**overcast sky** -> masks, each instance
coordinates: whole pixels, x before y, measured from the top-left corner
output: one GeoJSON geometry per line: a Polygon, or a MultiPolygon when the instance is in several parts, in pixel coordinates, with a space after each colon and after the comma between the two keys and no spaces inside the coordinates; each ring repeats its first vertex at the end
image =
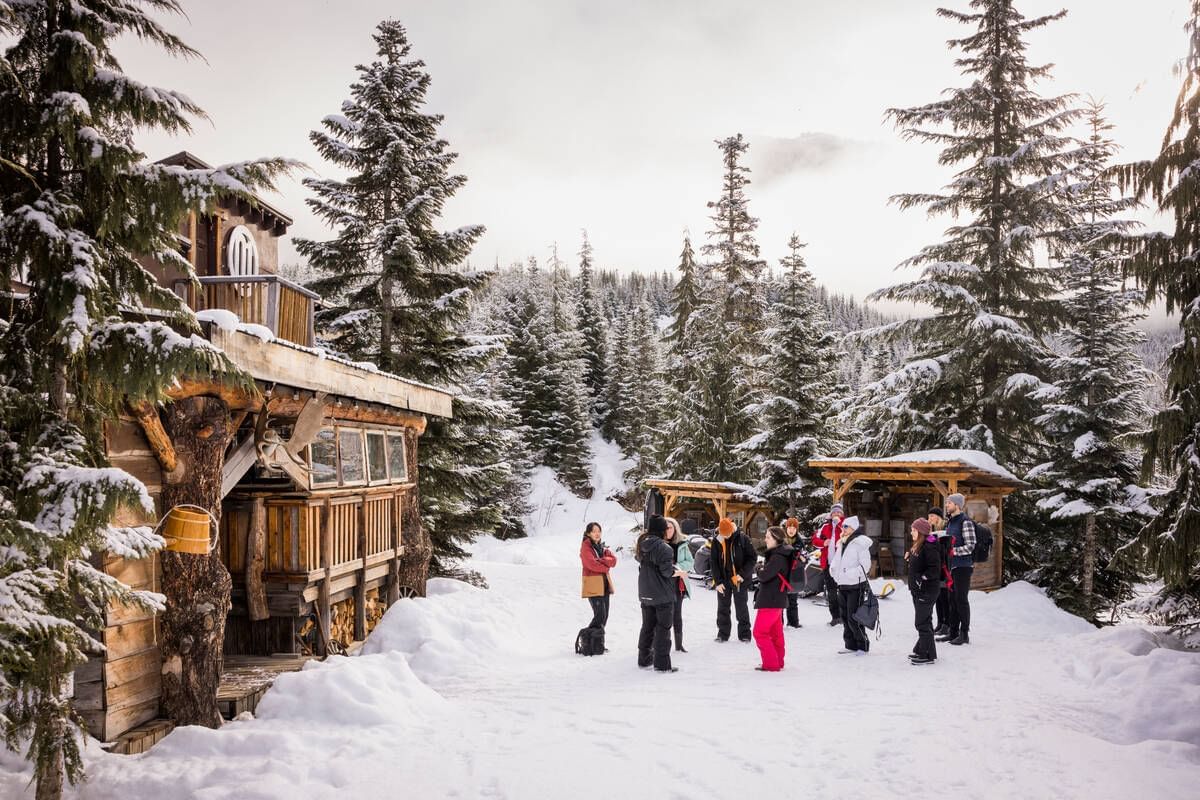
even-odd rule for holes
{"type": "MultiPolygon", "coordinates": [[[[963,84],[944,41],[967,30],[935,16],[938,4],[964,9],[967,3],[920,0],[723,0],[338,0],[183,0],[190,17],[169,19],[167,25],[207,59],[182,61],[130,44],[122,48],[123,65],[134,77],[189,93],[212,117],[184,139],[145,133],[138,142],[155,159],[184,148],[216,163],[269,154],[301,159],[317,173],[328,171],[306,137],[324,115],[338,110],[359,65],[373,58],[372,29],[386,15],[405,23],[416,55],[425,60],[433,78],[428,107],[445,115],[443,134],[460,154],[458,168],[470,181],[446,209],[445,228],[480,222],[489,229],[470,260],[480,266],[548,256],[552,242],[574,263],[582,227],[587,229],[601,265],[630,271],[674,268],[685,228],[699,244],[709,227],[706,203],[719,192],[721,164],[713,139],[741,132],[751,142],[749,197],[764,254],[774,267],[792,230],[808,243],[807,261],[820,283],[860,297],[895,280],[894,266],[937,236],[946,223],[888,206],[889,194],[939,189],[949,174],[936,164],[936,150],[901,140],[884,118],[885,108],[931,102],[944,88],[963,84]]],[[[1042,91],[1090,93],[1104,100],[1128,159],[1150,157],[1157,149],[1179,84],[1171,69],[1185,51],[1186,0],[1074,0],[1066,19],[1030,35],[1030,61],[1055,63],[1054,78],[1042,91]]],[[[298,175],[270,199],[297,220],[289,234],[322,238],[323,226],[308,213],[298,175]]],[[[1027,17],[1059,10],[1062,2],[1026,0],[1018,6],[1027,17]]],[[[298,261],[288,240],[280,257],[298,261]]]]}

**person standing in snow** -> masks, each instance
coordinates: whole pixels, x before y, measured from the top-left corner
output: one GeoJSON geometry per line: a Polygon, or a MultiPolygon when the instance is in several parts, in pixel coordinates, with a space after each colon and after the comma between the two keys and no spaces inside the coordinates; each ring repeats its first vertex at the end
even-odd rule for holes
{"type": "Polygon", "coordinates": [[[593,613],[593,618],[588,628],[604,630],[609,615],[610,597],[614,591],[610,571],[617,563],[615,555],[602,543],[602,528],[597,522],[590,522],[586,527],[581,545],[580,556],[582,564],[582,596],[588,599],[593,613]]]}
{"type": "MultiPolygon", "coordinates": [[[[674,550],[675,554],[675,566],[689,575],[694,565],[694,559],[686,537],[683,533],[679,523],[676,519],[667,517],[666,521],[672,533],[667,540],[674,550]]],[[[682,613],[683,601],[690,597],[690,585],[687,577],[676,578],[678,592],[673,621],[674,626],[675,648],[677,652],[687,652],[683,645],[683,617],[682,613]]]]}
{"type": "Polygon", "coordinates": [[[869,650],[869,638],[862,624],[855,620],[853,615],[862,603],[864,594],[867,589],[867,575],[871,568],[870,539],[860,529],[858,517],[854,516],[842,520],[840,537],[830,553],[830,573],[838,586],[844,645],[841,654],[856,653],[866,654],[869,650]]]}
{"type": "Polygon", "coordinates": [[[811,541],[814,546],[820,548],[820,565],[823,573],[826,599],[831,618],[829,625],[833,627],[841,623],[842,619],[839,603],[839,591],[837,582],[830,574],[830,558],[833,550],[842,535],[842,526],[845,515],[842,503],[836,503],[831,507],[829,520],[813,535],[811,541]]]}
{"type": "Polygon", "coordinates": [[[766,560],[759,573],[759,584],[755,599],[756,613],[753,630],[753,637],[760,651],[761,665],[755,668],[761,671],[779,671],[784,668],[785,652],[785,642],[783,628],[783,613],[788,604],[789,588],[787,580],[794,548],[786,543],[784,530],[776,526],[767,528],[765,536],[767,552],[766,560]]]}
{"type": "Polygon", "coordinates": [[[949,629],[950,586],[949,559],[950,539],[945,530],[945,519],[943,509],[934,507],[928,511],[927,520],[938,540],[942,566],[942,573],[939,579],[939,591],[935,606],[936,616],[935,635],[940,636],[947,634],[949,629]]]}
{"type": "Polygon", "coordinates": [[[642,622],[638,642],[638,665],[644,668],[653,667],[658,672],[677,672],[678,668],[672,667],[670,654],[672,626],[678,591],[676,579],[686,577],[686,573],[675,566],[674,551],[666,540],[671,530],[664,518],[656,514],[651,517],[647,526],[647,534],[639,541],[639,598],[642,610],[642,622]]]}
{"type": "Polygon", "coordinates": [[[950,539],[951,598],[949,621],[949,630],[946,635],[938,637],[937,641],[947,641],[953,645],[969,644],[970,613],[969,592],[974,566],[973,553],[976,542],[975,524],[965,513],[965,497],[958,492],[946,498],[946,511],[948,516],[946,531],[950,539]]]}
{"type": "Polygon", "coordinates": [[[914,665],[932,664],[937,658],[932,618],[942,579],[942,556],[939,541],[928,520],[919,517],[911,526],[911,546],[906,556],[908,561],[908,583],[914,606],[914,624],[919,636],[910,658],[914,665]]]}
{"type": "Polygon", "coordinates": [[[749,537],[736,528],[732,520],[723,517],[718,524],[718,534],[711,547],[711,576],[718,595],[717,614],[717,642],[728,641],[731,631],[731,603],[736,614],[739,640],[745,642],[751,641],[751,625],[749,616],[748,597],[749,584],[757,561],[757,554],[749,537]]]}
{"type": "MultiPolygon", "coordinates": [[[[788,628],[802,628],[799,620],[798,605],[799,593],[803,588],[802,581],[799,585],[791,585],[787,593],[787,601],[786,624],[788,628]]],[[[790,517],[785,521],[784,532],[784,542],[792,548],[793,557],[801,550],[800,531],[800,524],[798,518],[790,517]]],[[[788,573],[784,576],[790,581],[791,577],[788,573]]],[[[790,562],[788,571],[790,574],[790,562]]]]}

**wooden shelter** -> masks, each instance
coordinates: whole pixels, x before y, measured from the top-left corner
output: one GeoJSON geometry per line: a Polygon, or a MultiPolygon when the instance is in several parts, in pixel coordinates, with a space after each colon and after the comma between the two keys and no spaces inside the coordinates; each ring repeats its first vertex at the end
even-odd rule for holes
{"type": "MultiPolygon", "coordinates": [[[[277,240],[292,221],[265,203],[238,201],[220,206],[212,215],[180,221],[180,251],[196,267],[199,288],[157,261],[143,260],[164,286],[171,287],[201,314],[204,335],[253,381],[248,385],[188,381],[172,389],[170,404],[132,408],[105,431],[108,460],[143,481],[157,507],[151,516],[126,513],[117,524],[152,525],[181,501],[201,505],[218,522],[210,556],[164,552],[140,561],[100,555],[98,565],[127,584],[167,594],[167,614],[113,607],[99,636],[107,648],[75,673],[74,703],[93,735],[127,752],[160,738],[172,722],[216,724],[219,704],[239,709],[237,697],[224,697],[219,687],[223,661],[283,656],[298,669],[305,656],[325,654],[364,638],[386,608],[402,596],[423,595],[432,545],[420,521],[416,448],[429,416],[451,416],[450,394],[313,348],[313,315],[321,298],[278,275],[277,240]],[[190,614],[199,621],[198,638],[212,631],[205,663],[189,664],[189,653],[172,651],[171,615],[190,614]],[[170,694],[191,694],[192,706],[211,706],[211,717],[177,719],[171,709],[186,705],[170,694]],[[207,569],[213,586],[176,584],[181,570],[207,569]],[[208,416],[191,429],[179,427],[201,411],[208,416]],[[201,463],[196,452],[208,446],[212,459],[201,463]]],[[[204,168],[201,160],[184,152],[165,161],[186,168],[204,168]]]]}
{"type": "Polygon", "coordinates": [[[750,487],[734,483],[653,479],[645,481],[646,488],[659,493],[663,499],[662,515],[676,517],[682,522],[690,519],[699,528],[713,528],[721,518],[728,516],[757,543],[762,543],[767,527],[776,522],[776,515],[771,505],[764,499],[753,495],[750,487]]]}
{"type": "Polygon", "coordinates": [[[1007,496],[1027,485],[984,453],[970,450],[934,450],[908,453],[886,458],[811,459],[809,465],[818,469],[832,482],[834,502],[842,502],[848,515],[859,515],[866,532],[875,542],[872,547],[877,573],[901,575],[904,571],[903,551],[908,545],[908,530],[914,520],[927,514],[930,508],[943,506],[948,495],[961,492],[967,500],[967,514],[976,520],[988,524],[993,532],[994,543],[989,560],[975,565],[971,588],[980,589],[998,588],[1001,584],[1004,543],[1003,503],[1007,496]]]}

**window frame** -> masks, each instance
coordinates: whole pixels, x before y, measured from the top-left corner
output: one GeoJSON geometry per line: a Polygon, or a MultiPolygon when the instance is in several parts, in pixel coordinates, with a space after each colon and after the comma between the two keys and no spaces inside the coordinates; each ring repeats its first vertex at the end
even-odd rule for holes
{"type": "Polygon", "coordinates": [[[388,456],[388,430],[379,428],[364,428],[364,455],[368,485],[372,486],[385,485],[391,482],[390,469],[390,462],[388,456]],[[371,467],[370,442],[372,436],[378,436],[382,441],[383,445],[384,477],[376,478],[371,467]]]}
{"type": "Polygon", "coordinates": [[[397,428],[385,430],[385,438],[389,477],[389,483],[398,484],[408,483],[409,481],[407,470],[407,439],[404,428],[397,428]],[[392,471],[392,441],[399,438],[403,452],[404,475],[400,477],[395,476],[392,471]]]}
{"type": "Polygon", "coordinates": [[[338,434],[336,426],[323,426],[317,436],[326,431],[333,431],[333,481],[317,481],[317,473],[312,469],[313,463],[313,442],[306,446],[306,452],[309,469],[309,489],[317,489],[334,488],[340,485],[341,477],[338,434]]]}
{"type": "Polygon", "coordinates": [[[338,469],[339,485],[345,487],[363,486],[368,485],[369,469],[367,463],[365,433],[364,429],[358,426],[347,426],[337,425],[336,429],[338,433],[337,437],[338,469]],[[356,480],[346,480],[344,466],[344,460],[342,452],[342,432],[349,433],[357,433],[361,448],[363,478],[356,480]]]}

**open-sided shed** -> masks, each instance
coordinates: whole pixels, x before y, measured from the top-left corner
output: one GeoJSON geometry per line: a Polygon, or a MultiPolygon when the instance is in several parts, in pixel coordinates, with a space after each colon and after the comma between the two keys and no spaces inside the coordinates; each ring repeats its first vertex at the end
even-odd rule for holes
{"type": "Polygon", "coordinates": [[[662,515],[676,517],[683,521],[692,519],[698,527],[713,528],[719,519],[728,516],[757,543],[761,543],[768,526],[776,521],[775,513],[769,503],[753,494],[750,487],[734,483],[653,479],[645,482],[647,487],[663,497],[662,515]]]}
{"type": "Polygon", "coordinates": [[[1007,496],[1027,485],[985,453],[971,450],[929,450],[902,454],[884,458],[865,458],[813,459],[808,463],[832,481],[834,500],[842,502],[848,514],[856,514],[863,520],[866,531],[878,543],[873,549],[880,571],[886,571],[888,564],[897,575],[903,572],[902,552],[906,546],[909,527],[916,518],[925,516],[930,508],[944,505],[947,495],[961,492],[967,500],[967,512],[974,520],[985,522],[993,530],[994,544],[989,560],[976,565],[971,587],[978,589],[996,588],[1001,584],[1004,543],[1003,503],[1007,496]]]}

